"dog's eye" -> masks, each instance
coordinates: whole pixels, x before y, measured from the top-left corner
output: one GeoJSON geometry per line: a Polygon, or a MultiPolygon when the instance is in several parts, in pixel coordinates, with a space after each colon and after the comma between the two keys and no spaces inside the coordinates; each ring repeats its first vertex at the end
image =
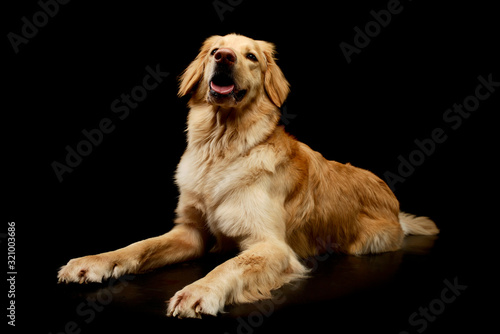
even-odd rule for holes
{"type": "Polygon", "coordinates": [[[248,53],[246,56],[246,58],[251,60],[253,61],[257,61],[257,57],[252,53],[248,53]]]}
{"type": "Polygon", "coordinates": [[[218,48],[216,48],[212,50],[210,54],[211,55],[213,55],[217,52],[218,48]]]}

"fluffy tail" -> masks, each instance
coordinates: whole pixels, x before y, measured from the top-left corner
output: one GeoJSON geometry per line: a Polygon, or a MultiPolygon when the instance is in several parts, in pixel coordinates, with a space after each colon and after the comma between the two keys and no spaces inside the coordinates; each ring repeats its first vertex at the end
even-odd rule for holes
{"type": "Polygon", "coordinates": [[[410,235],[408,234],[417,235],[435,235],[439,233],[439,230],[436,225],[432,220],[427,217],[421,217],[423,216],[418,217],[414,215],[402,212],[399,212],[399,221],[401,225],[405,235],[410,235]]]}

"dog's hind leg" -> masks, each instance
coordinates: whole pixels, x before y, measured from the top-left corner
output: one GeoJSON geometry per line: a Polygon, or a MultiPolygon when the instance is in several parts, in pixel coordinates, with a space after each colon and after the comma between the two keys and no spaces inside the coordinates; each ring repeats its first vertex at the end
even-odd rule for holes
{"type": "Polygon", "coordinates": [[[358,235],[352,243],[347,248],[347,253],[354,255],[359,255],[373,253],[379,253],[399,250],[403,244],[404,234],[399,221],[386,218],[371,218],[365,215],[360,215],[359,224],[359,230],[358,235]]]}

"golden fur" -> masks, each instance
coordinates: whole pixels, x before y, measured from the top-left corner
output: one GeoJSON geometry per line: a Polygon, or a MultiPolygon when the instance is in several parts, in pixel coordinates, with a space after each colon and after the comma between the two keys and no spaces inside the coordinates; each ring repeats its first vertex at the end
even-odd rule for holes
{"type": "Polygon", "coordinates": [[[328,160],[288,134],[278,124],[281,106],[289,94],[289,85],[274,59],[274,45],[231,33],[226,36],[212,36],[205,41],[198,55],[180,77],[179,96],[190,95],[187,131],[188,143],[177,169],[176,180],[180,193],[174,229],[165,235],[145,240],[115,251],[71,260],[59,273],[60,282],[78,282],[97,281],[130,273],[138,273],[169,264],[202,256],[212,239],[217,240],[214,249],[222,250],[235,245],[241,250],[240,254],[217,267],[205,277],[187,286],[172,297],[168,307],[167,316],[199,317],[203,314],[217,314],[229,303],[243,303],[269,297],[272,290],[306,274],[307,270],[299,259],[332,250],[355,255],[392,251],[400,248],[405,234],[437,234],[438,230],[432,221],[424,217],[416,217],[399,212],[399,203],[387,185],[370,171],[328,160]]]}

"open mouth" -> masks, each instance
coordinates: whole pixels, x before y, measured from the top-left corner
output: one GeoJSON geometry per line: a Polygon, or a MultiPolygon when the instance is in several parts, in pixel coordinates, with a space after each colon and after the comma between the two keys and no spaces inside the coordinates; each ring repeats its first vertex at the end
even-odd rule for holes
{"type": "Polygon", "coordinates": [[[246,94],[246,90],[238,90],[231,76],[225,73],[216,73],[212,78],[210,82],[210,93],[214,98],[218,99],[222,99],[228,97],[233,97],[236,101],[240,101],[244,96],[246,94]]]}

